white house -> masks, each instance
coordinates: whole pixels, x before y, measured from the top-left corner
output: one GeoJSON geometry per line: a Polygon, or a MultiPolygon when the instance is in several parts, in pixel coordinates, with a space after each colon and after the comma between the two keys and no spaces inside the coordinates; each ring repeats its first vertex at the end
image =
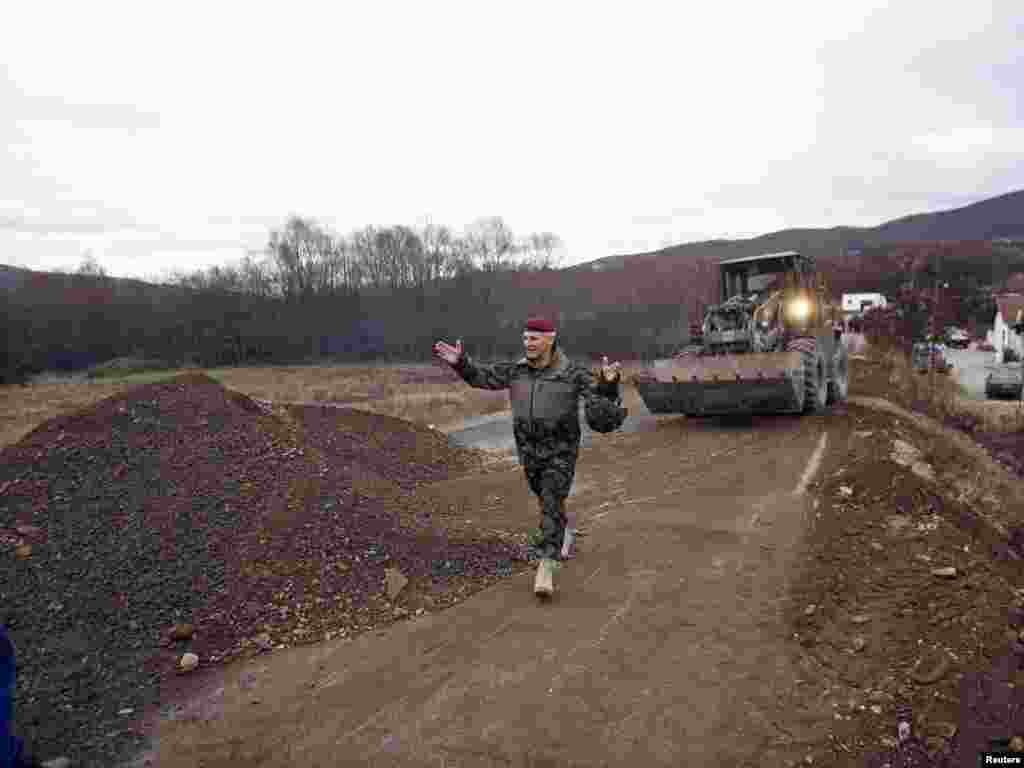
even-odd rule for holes
{"type": "Polygon", "coordinates": [[[863,312],[876,307],[884,308],[888,305],[885,296],[879,293],[844,293],[842,296],[842,310],[845,317],[849,318],[851,315],[863,312]]]}
{"type": "Polygon", "coordinates": [[[1012,349],[1024,360],[1024,339],[1011,328],[1015,323],[1024,322],[1024,296],[1017,294],[1002,294],[994,297],[997,305],[993,329],[988,332],[987,341],[995,347],[995,358],[997,362],[1001,362],[1003,358],[1003,353],[1006,348],[1012,349]]]}

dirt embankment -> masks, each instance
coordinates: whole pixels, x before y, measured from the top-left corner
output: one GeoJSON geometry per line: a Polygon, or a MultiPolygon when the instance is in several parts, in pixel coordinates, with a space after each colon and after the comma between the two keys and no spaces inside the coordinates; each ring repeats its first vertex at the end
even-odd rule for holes
{"type": "Polygon", "coordinates": [[[836,420],[828,458],[811,490],[817,498],[799,570],[792,585],[788,618],[794,634],[794,662],[801,667],[806,695],[815,701],[823,718],[816,723],[790,723],[786,729],[795,742],[805,741],[809,757],[835,766],[975,766],[979,753],[1024,733],[1024,677],[1019,670],[1022,647],[1017,638],[1024,615],[1022,525],[1024,514],[1018,478],[968,436],[954,417],[945,419],[951,427],[877,399],[893,393],[892,371],[881,361],[859,360],[853,363],[852,401],[845,418],[836,420]],[[896,725],[899,706],[910,706],[914,720],[914,739],[898,747],[896,725]]]}

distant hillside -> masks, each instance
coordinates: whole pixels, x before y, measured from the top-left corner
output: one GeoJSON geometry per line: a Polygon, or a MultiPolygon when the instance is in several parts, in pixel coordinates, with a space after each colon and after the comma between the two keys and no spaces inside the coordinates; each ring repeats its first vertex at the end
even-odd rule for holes
{"type": "Polygon", "coordinates": [[[841,227],[826,229],[805,228],[784,230],[745,240],[715,240],[681,244],[650,252],[611,256],[571,267],[568,271],[583,271],[613,269],[627,265],[636,266],[654,259],[661,263],[709,258],[714,260],[788,250],[796,250],[818,257],[838,257],[850,250],[896,242],[931,241],[982,241],[1000,238],[1024,238],[1024,189],[951,210],[906,216],[871,228],[841,227]]]}

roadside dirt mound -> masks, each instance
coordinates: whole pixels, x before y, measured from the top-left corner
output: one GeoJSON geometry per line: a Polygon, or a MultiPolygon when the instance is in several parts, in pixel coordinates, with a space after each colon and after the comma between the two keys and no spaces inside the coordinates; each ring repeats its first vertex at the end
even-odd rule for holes
{"type": "MultiPolygon", "coordinates": [[[[1019,520],[1018,502],[977,455],[960,450],[949,438],[920,430],[912,418],[850,404],[843,428],[830,444],[829,457],[812,489],[818,499],[806,542],[805,567],[793,584],[787,614],[799,651],[795,662],[802,669],[799,699],[821,716],[809,731],[805,723],[793,723],[788,730],[804,739],[814,760],[837,766],[975,766],[980,751],[1005,746],[1012,736],[1024,734],[1024,679],[1019,663],[1024,647],[1015,637],[1024,622],[1024,593],[1018,591],[1024,572],[1020,543],[998,532],[991,522],[1019,520]],[[897,707],[912,707],[915,738],[908,744],[897,746],[897,707]]],[[[878,371],[861,361],[855,394],[885,396],[878,371]]]]}
{"type": "MultiPolygon", "coordinates": [[[[1000,432],[986,427],[985,422],[974,412],[940,413],[930,404],[922,400],[907,400],[891,381],[892,370],[879,355],[869,355],[855,361],[851,366],[851,391],[887,398],[912,411],[930,416],[946,426],[968,434],[979,445],[985,448],[994,459],[1019,478],[1024,476],[1024,430],[1007,429],[1000,432]]],[[[980,401],[979,405],[990,406],[1003,411],[1010,424],[1016,423],[1018,408],[1014,405],[1008,413],[1001,401],[980,401]]]]}
{"type": "Polygon", "coordinates": [[[482,465],[478,453],[452,448],[443,434],[391,418],[347,409],[306,407],[271,408],[230,391],[201,374],[188,374],[164,383],[141,386],[77,414],[51,420],[0,453],[0,609],[18,647],[17,729],[44,751],[71,755],[77,765],[110,765],[114,756],[136,750],[143,742],[140,720],[198,674],[174,676],[183,652],[198,654],[201,670],[228,658],[271,648],[351,635],[460,598],[525,565],[516,542],[447,530],[441,499],[420,493],[423,486],[482,465]],[[175,641],[167,633],[176,623],[193,625],[175,641]]]}

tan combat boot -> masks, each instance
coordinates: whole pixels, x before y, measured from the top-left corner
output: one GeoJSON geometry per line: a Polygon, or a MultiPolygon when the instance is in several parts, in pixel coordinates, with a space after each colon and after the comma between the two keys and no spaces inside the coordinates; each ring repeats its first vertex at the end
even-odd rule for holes
{"type": "Polygon", "coordinates": [[[553,580],[554,564],[554,560],[547,558],[543,558],[539,563],[535,581],[534,591],[537,596],[542,597],[549,597],[553,595],[554,591],[553,580]]]}
{"type": "Polygon", "coordinates": [[[561,552],[561,556],[563,560],[570,559],[574,556],[574,541],[576,532],[575,529],[570,528],[566,528],[564,533],[563,544],[561,552]]]}

